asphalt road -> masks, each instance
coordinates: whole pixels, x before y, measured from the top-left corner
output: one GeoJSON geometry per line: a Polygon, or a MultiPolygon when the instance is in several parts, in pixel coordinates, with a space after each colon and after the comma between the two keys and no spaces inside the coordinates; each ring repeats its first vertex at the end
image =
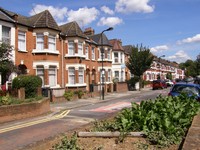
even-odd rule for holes
{"type": "Polygon", "coordinates": [[[22,149],[27,146],[44,140],[69,131],[74,130],[95,120],[106,118],[110,114],[116,113],[125,107],[131,107],[131,102],[135,102],[139,103],[143,100],[153,99],[159,95],[167,95],[169,88],[164,90],[154,90],[156,91],[149,90],[136,93],[132,94],[131,92],[127,93],[117,94],[110,95],[109,97],[105,97],[105,101],[99,100],[90,102],[84,101],[88,103],[84,103],[83,99],[82,104],[78,105],[71,106],[69,107],[70,103],[65,106],[57,104],[58,106],[54,108],[61,108],[62,111],[60,111],[54,114],[46,116],[28,119],[7,124],[0,127],[0,150],[5,150],[22,149]]]}

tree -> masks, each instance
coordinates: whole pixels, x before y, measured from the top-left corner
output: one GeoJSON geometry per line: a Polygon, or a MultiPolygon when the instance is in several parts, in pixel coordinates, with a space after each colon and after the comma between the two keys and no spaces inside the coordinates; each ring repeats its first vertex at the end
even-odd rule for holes
{"type": "Polygon", "coordinates": [[[185,73],[186,77],[193,76],[191,77],[196,77],[197,75],[197,73],[196,62],[192,60],[187,60],[186,62],[182,63],[179,64],[179,67],[184,70],[185,70],[185,73]]]}
{"type": "Polygon", "coordinates": [[[132,51],[129,58],[127,63],[126,64],[127,68],[130,70],[131,74],[135,74],[134,75],[139,77],[139,90],[140,90],[142,81],[142,79],[143,81],[142,76],[145,71],[150,68],[153,61],[154,57],[150,51],[150,49],[142,46],[142,44],[140,47],[136,46],[137,47],[133,46],[132,51]]]}
{"type": "Polygon", "coordinates": [[[197,57],[196,62],[195,60],[196,70],[196,74],[199,75],[200,75],[200,53],[197,57]]]}
{"type": "Polygon", "coordinates": [[[0,46],[0,70],[2,77],[2,83],[5,83],[8,78],[9,74],[13,71],[17,69],[16,68],[13,63],[11,59],[10,59],[12,55],[11,54],[11,53],[13,49],[13,47],[8,44],[4,43],[1,43],[0,46]]]}

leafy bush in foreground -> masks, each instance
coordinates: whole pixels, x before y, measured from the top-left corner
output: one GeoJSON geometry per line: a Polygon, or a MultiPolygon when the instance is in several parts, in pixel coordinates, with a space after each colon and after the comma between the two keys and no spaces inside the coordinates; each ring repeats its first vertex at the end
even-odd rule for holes
{"type": "Polygon", "coordinates": [[[146,135],[150,142],[157,145],[166,146],[172,144],[176,144],[180,143],[185,134],[187,130],[190,126],[193,118],[200,110],[200,103],[193,98],[189,98],[185,94],[178,97],[162,97],[160,96],[154,100],[142,101],[140,105],[136,104],[137,103],[132,103],[132,107],[130,108],[123,109],[121,113],[115,118],[112,124],[105,123],[101,124],[105,127],[97,127],[106,131],[107,129],[116,131],[125,132],[123,133],[134,131],[143,131],[146,135]]]}

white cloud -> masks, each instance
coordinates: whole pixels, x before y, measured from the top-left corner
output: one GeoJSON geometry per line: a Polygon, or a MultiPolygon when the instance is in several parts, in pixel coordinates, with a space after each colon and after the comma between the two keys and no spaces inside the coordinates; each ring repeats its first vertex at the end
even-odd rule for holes
{"type": "Polygon", "coordinates": [[[151,0],[118,0],[115,5],[117,6],[115,6],[115,10],[116,12],[127,13],[134,13],[134,12],[138,13],[142,12],[143,13],[150,13],[154,11],[154,6],[147,5],[149,4],[147,3],[151,0]]]}
{"type": "Polygon", "coordinates": [[[33,9],[33,11],[32,9],[29,13],[30,15],[34,15],[41,12],[45,10],[49,10],[52,15],[55,19],[55,20],[60,21],[64,20],[67,14],[67,8],[65,7],[62,8],[50,6],[42,5],[37,4],[39,5],[35,5],[33,9]]]}
{"type": "Polygon", "coordinates": [[[95,7],[89,8],[85,7],[83,8],[79,8],[77,11],[71,10],[68,12],[68,20],[69,22],[73,21],[77,21],[77,23],[81,26],[87,25],[96,20],[99,14],[99,12],[95,7]]]}
{"type": "Polygon", "coordinates": [[[189,59],[192,59],[182,50],[181,50],[176,53],[175,54],[175,55],[167,57],[169,60],[175,61],[179,63],[184,62],[189,59]]]}
{"type": "Polygon", "coordinates": [[[150,50],[152,51],[150,52],[156,53],[157,52],[161,52],[169,49],[167,45],[162,45],[154,47],[153,46],[150,50]]]}
{"type": "Polygon", "coordinates": [[[198,34],[192,37],[187,38],[177,42],[177,44],[190,43],[200,42],[200,34],[198,34]]]}
{"type": "Polygon", "coordinates": [[[105,25],[111,27],[113,27],[122,23],[123,21],[123,20],[117,17],[106,17],[108,18],[102,17],[98,23],[97,25],[100,26],[104,26],[105,25]]]}
{"type": "Polygon", "coordinates": [[[102,11],[107,14],[112,15],[114,14],[114,11],[110,9],[110,8],[106,6],[102,6],[101,8],[101,12],[102,11]]]}

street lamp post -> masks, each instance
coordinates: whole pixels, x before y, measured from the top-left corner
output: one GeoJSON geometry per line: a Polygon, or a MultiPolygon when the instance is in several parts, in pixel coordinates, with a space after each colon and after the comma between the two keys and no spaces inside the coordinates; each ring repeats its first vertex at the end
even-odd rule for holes
{"type": "Polygon", "coordinates": [[[109,27],[108,29],[102,31],[101,34],[101,51],[102,63],[101,78],[102,81],[101,84],[102,89],[101,90],[102,94],[101,92],[102,98],[103,101],[104,99],[104,78],[105,74],[103,60],[103,55],[104,51],[103,46],[103,33],[107,31],[113,30],[113,27],[109,27]]]}
{"type": "Polygon", "coordinates": [[[165,57],[165,55],[163,55],[158,58],[159,60],[160,65],[159,63],[160,67],[159,68],[159,75],[161,80],[161,60],[160,62],[161,57],[165,57]]]}

